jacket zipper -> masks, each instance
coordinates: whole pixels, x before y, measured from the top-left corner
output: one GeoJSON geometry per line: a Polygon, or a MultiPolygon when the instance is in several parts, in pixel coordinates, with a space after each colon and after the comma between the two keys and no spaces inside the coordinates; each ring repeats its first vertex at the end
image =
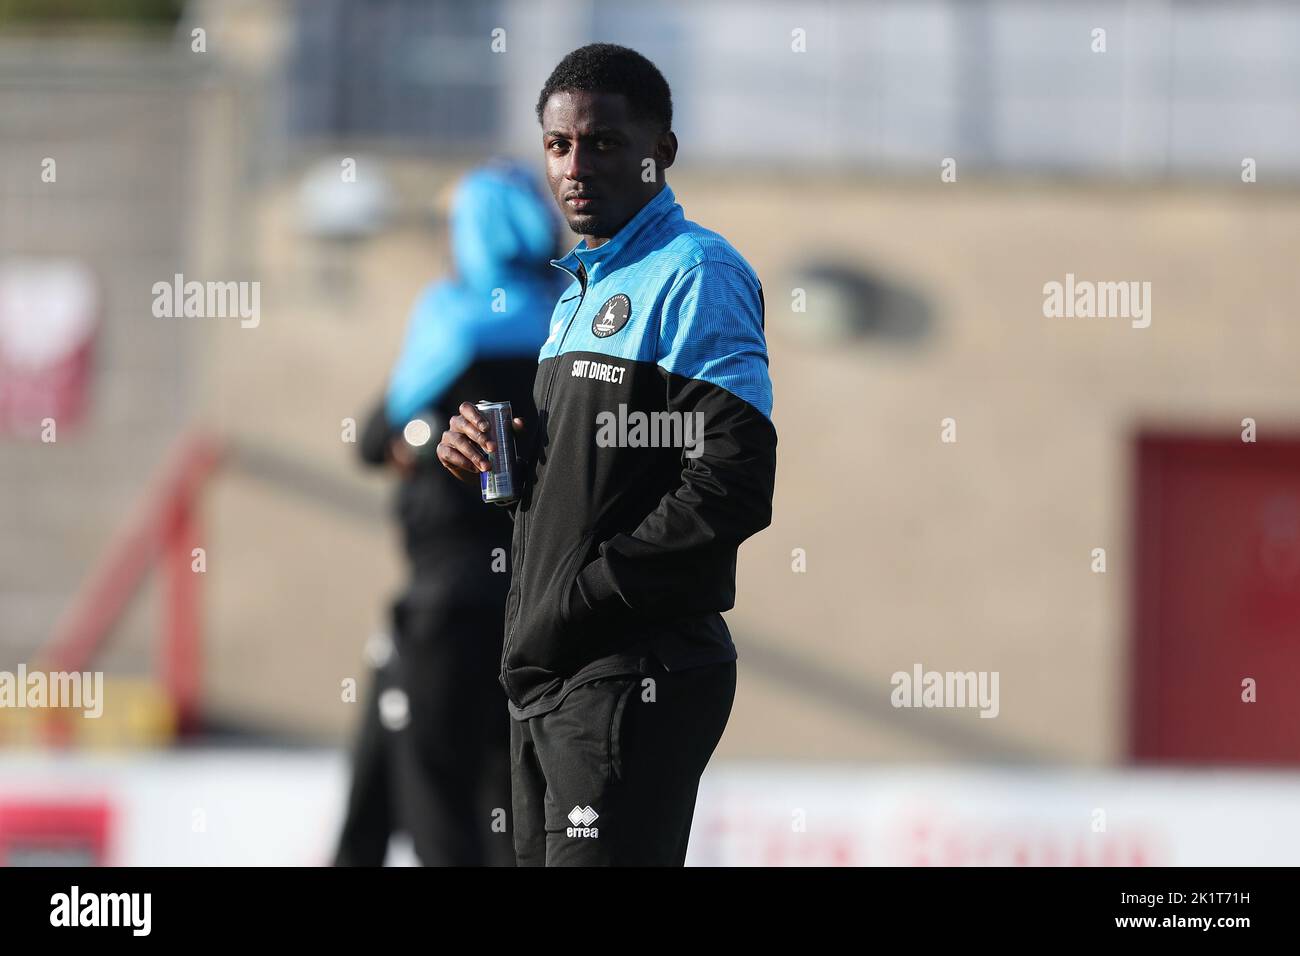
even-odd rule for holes
{"type": "MultiPolygon", "coordinates": [[[[523,593],[524,578],[523,573],[527,542],[527,511],[521,511],[519,517],[522,522],[520,555],[514,573],[519,576],[519,590],[515,619],[507,636],[502,656],[501,680],[508,694],[510,693],[506,672],[509,652],[517,625],[524,608],[523,593]]],[[[578,303],[567,324],[558,345],[550,376],[543,397],[542,407],[538,409],[539,430],[544,411],[549,411],[549,400],[558,371],[560,355],[568,333],[581,309],[588,286],[588,275],[580,258],[577,275],[561,265],[561,267],[581,283],[581,292],[578,303]]],[[[534,442],[540,442],[540,431],[534,438],[534,442]]]]}

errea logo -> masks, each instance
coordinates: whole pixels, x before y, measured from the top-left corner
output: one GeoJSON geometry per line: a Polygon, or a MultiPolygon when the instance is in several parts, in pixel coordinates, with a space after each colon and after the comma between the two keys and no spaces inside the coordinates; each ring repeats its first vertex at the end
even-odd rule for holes
{"type": "Polygon", "coordinates": [[[598,838],[598,829],[590,826],[598,817],[598,813],[589,806],[585,807],[575,806],[567,816],[572,826],[567,829],[566,836],[571,837],[598,838]]]}

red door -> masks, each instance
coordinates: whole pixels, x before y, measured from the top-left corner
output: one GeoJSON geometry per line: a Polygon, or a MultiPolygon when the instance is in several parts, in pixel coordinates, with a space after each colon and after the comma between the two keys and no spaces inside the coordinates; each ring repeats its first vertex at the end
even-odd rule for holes
{"type": "Polygon", "coordinates": [[[1236,440],[1142,437],[1138,440],[1135,601],[1136,626],[1131,693],[1132,756],[1135,760],[1168,762],[1300,764],[1300,440],[1248,443],[1236,440]],[[1246,701],[1248,680],[1254,681],[1254,702],[1246,701]]]}

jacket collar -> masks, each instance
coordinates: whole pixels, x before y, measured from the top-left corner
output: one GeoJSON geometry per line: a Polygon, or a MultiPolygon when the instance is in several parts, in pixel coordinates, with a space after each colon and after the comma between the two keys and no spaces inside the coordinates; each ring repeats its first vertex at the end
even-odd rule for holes
{"type": "Polygon", "coordinates": [[[579,264],[584,265],[589,281],[596,281],[596,272],[608,270],[633,243],[635,239],[678,208],[671,188],[665,183],[658,193],[651,199],[608,241],[594,249],[587,249],[585,237],[563,257],[551,261],[551,265],[565,270],[576,277],[579,264]]]}

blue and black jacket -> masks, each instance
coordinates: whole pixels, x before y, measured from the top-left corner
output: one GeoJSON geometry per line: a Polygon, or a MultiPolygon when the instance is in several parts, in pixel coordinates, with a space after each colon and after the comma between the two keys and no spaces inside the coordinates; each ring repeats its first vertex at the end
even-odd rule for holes
{"type": "MultiPolygon", "coordinates": [[[[458,184],[450,213],[450,241],[455,274],[427,285],[411,309],[401,353],[390,375],[385,395],[370,416],[359,445],[363,461],[383,464],[388,445],[415,416],[427,414],[438,432],[463,400],[511,400],[515,414],[530,424],[536,420],[531,396],[538,347],[547,334],[547,323],[564,283],[549,263],[556,249],[559,224],[552,204],[522,166],[498,161],[475,169],[458,184]]],[[[483,506],[478,490],[456,480],[432,458],[401,483],[397,506],[416,597],[430,604],[470,604],[499,613],[505,599],[509,575],[493,571],[493,548],[508,548],[512,523],[499,509],[483,506]]]]}
{"type": "Polygon", "coordinates": [[[612,239],[592,250],[583,242],[554,264],[572,278],[551,316],[549,335],[541,349],[533,391],[539,425],[521,445],[524,494],[514,510],[513,577],[507,601],[501,680],[516,720],[554,708],[571,688],[601,677],[641,672],[651,657],[670,670],[736,659],[736,649],[720,613],[734,606],[737,546],[770,523],[776,453],[761,284],[751,267],[723,237],[686,219],[667,184],[612,239]]]}

